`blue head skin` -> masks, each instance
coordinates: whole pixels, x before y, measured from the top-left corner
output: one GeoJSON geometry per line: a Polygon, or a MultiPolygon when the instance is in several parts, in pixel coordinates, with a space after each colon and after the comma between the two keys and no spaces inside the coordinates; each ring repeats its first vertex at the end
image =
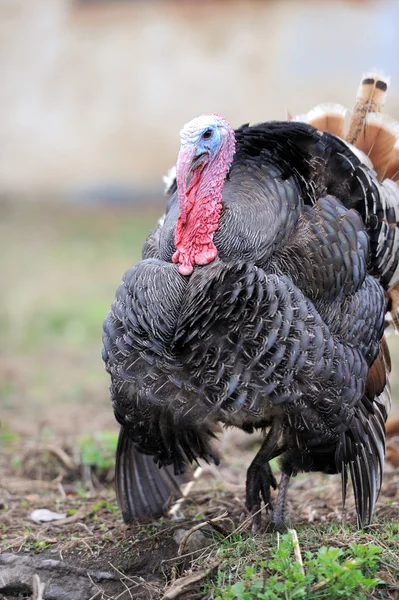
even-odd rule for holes
{"type": "Polygon", "coordinates": [[[221,141],[221,136],[219,128],[217,125],[211,125],[206,127],[199,137],[196,147],[195,157],[198,157],[204,154],[209,154],[209,160],[213,159],[219,149],[221,141]]]}

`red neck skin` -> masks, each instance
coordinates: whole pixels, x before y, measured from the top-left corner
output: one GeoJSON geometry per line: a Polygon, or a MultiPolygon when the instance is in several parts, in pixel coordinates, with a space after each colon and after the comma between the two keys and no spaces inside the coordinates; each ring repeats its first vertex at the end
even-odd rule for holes
{"type": "Polygon", "coordinates": [[[179,273],[186,276],[192,273],[195,265],[205,265],[213,261],[216,257],[218,252],[213,242],[214,233],[217,229],[222,208],[222,193],[224,182],[234,154],[234,137],[233,144],[225,142],[220,148],[217,154],[212,161],[193,170],[189,184],[186,188],[186,169],[182,168],[182,177],[177,179],[180,212],[175,231],[175,239],[176,251],[171,259],[175,263],[179,263],[179,273]]]}

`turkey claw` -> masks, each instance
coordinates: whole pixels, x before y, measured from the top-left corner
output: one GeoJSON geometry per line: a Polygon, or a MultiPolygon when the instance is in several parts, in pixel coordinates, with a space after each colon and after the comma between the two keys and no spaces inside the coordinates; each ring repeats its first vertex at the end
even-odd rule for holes
{"type": "Polygon", "coordinates": [[[268,463],[260,465],[251,464],[247,471],[246,492],[246,506],[252,515],[252,533],[260,533],[262,529],[261,502],[262,500],[270,513],[273,509],[270,493],[270,488],[276,489],[277,483],[271,471],[269,464],[268,463]]]}
{"type": "Polygon", "coordinates": [[[266,527],[266,531],[269,533],[272,532],[277,532],[281,534],[286,533],[288,528],[286,523],[285,523],[284,519],[278,517],[278,516],[274,517],[274,510],[266,527]]]}

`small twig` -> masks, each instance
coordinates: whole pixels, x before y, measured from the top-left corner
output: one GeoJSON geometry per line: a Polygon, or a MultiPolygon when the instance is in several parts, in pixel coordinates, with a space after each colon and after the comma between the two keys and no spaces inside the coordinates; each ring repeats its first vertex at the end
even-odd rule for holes
{"type": "MultiPolygon", "coordinates": [[[[145,581],[142,577],[138,576],[134,576],[134,578],[128,576],[121,571],[110,562],[108,564],[119,574],[122,579],[134,584],[128,589],[131,590],[136,587],[141,587],[159,592],[159,588],[145,581]]],[[[125,590],[121,595],[127,592],[125,590]]],[[[117,596],[118,599],[121,596],[117,596]]]]}
{"type": "MultiPolygon", "coordinates": [[[[217,523],[213,520],[209,520],[211,521],[208,521],[209,525],[218,533],[225,538],[232,532],[229,531],[224,527],[217,523]]],[[[226,520],[232,522],[230,518],[226,517],[226,520]]]]}
{"type": "MultiPolygon", "coordinates": [[[[110,562],[108,564],[124,579],[125,579],[131,582],[132,583],[137,585],[137,582],[125,574],[116,567],[110,562]]],[[[137,579],[141,579],[143,583],[145,581],[140,577],[137,579]]]]}
{"type": "Polygon", "coordinates": [[[224,519],[228,516],[227,511],[221,515],[217,517],[198,524],[192,527],[183,537],[180,543],[178,550],[178,556],[181,556],[188,540],[191,535],[195,532],[207,526],[208,525],[212,525],[212,523],[216,523],[224,519]]]}
{"type": "Polygon", "coordinates": [[[33,593],[32,600],[43,600],[43,595],[45,584],[41,582],[40,578],[36,573],[33,577],[32,585],[32,589],[33,593]]]}
{"type": "Polygon", "coordinates": [[[82,474],[82,478],[84,483],[90,491],[91,492],[93,492],[95,488],[92,479],[92,470],[90,465],[84,464],[82,465],[81,466],[82,474]]]}
{"type": "MultiPolygon", "coordinates": [[[[131,593],[130,589],[126,583],[121,579],[120,581],[125,588],[125,590],[118,595],[115,600],[117,600],[123,596],[126,592],[128,592],[131,599],[133,599],[133,597],[131,593]]],[[[134,585],[133,587],[135,587],[134,585]]]]}
{"type": "Polygon", "coordinates": [[[250,512],[243,501],[239,498],[236,495],[234,498],[234,501],[238,504],[244,509],[245,513],[249,515],[251,514],[250,512]]]}
{"type": "Polygon", "coordinates": [[[19,553],[26,542],[27,541],[28,541],[30,536],[28,535],[27,535],[23,537],[23,540],[20,546],[17,551],[17,553],[19,553]]]}
{"type": "Polygon", "coordinates": [[[78,521],[84,517],[86,511],[84,507],[81,507],[75,514],[70,516],[70,517],[52,522],[51,525],[52,527],[57,526],[61,526],[77,522],[78,521]]]}
{"type": "Polygon", "coordinates": [[[60,481],[57,485],[57,487],[59,491],[62,498],[65,499],[67,498],[67,496],[65,492],[64,488],[61,482],[60,481]]]}
{"type": "MultiPolygon", "coordinates": [[[[244,520],[239,527],[235,530],[228,534],[225,538],[226,540],[230,539],[234,535],[240,533],[244,529],[245,529],[251,520],[252,519],[252,515],[244,520]]],[[[189,557],[199,551],[193,551],[180,556],[178,556],[168,559],[163,559],[162,564],[172,563],[176,562],[180,562],[182,558],[189,557]]],[[[220,544],[214,543],[208,546],[206,550],[211,550],[215,548],[220,544]]],[[[258,512],[264,508],[260,508],[258,512]]],[[[258,513],[253,513],[256,514],[258,513]]]]}
{"type": "Polygon", "coordinates": [[[33,450],[37,453],[42,451],[46,451],[52,454],[57,457],[62,464],[68,469],[72,469],[74,465],[71,459],[67,453],[59,447],[52,444],[47,443],[43,443],[39,442],[33,450]]]}
{"type": "MultiPolygon", "coordinates": [[[[331,577],[327,579],[322,581],[312,586],[311,591],[314,592],[315,592],[324,587],[331,581],[331,577]]],[[[334,575],[335,578],[338,575],[334,575]]]]}
{"type": "Polygon", "coordinates": [[[93,587],[97,588],[97,592],[88,600],[93,600],[98,597],[99,594],[104,594],[104,592],[93,580],[89,572],[87,572],[87,575],[89,579],[93,586],[93,587]]]}
{"type": "Polygon", "coordinates": [[[392,569],[399,572],[399,568],[395,566],[380,559],[380,563],[386,567],[390,569],[392,569]]]}
{"type": "Polygon", "coordinates": [[[91,547],[90,546],[86,541],[82,538],[80,541],[86,546],[91,556],[95,555],[94,554],[91,547]]]}
{"type": "Polygon", "coordinates": [[[226,538],[227,539],[233,535],[239,533],[243,530],[247,528],[247,527],[253,519],[254,515],[255,516],[263,510],[262,506],[260,509],[246,518],[234,531],[229,534],[226,538]]]}
{"type": "MultiPolygon", "coordinates": [[[[331,577],[326,579],[312,586],[311,590],[312,592],[317,591],[322,588],[329,584],[331,581],[337,579],[339,575],[340,574],[336,573],[331,577]]],[[[348,568],[344,566],[343,565],[343,570],[348,570],[348,568]]],[[[356,561],[349,561],[347,562],[353,563],[356,561]]]]}
{"type": "Polygon", "coordinates": [[[76,522],[76,526],[78,526],[82,528],[83,529],[85,529],[90,537],[93,537],[95,534],[89,528],[85,523],[80,522],[76,522]]]}
{"type": "Polygon", "coordinates": [[[173,583],[162,597],[161,600],[172,600],[179,597],[180,595],[193,585],[201,581],[211,575],[213,571],[217,568],[221,561],[219,561],[207,569],[178,579],[173,583]]]}
{"type": "Polygon", "coordinates": [[[301,552],[301,551],[297,534],[297,531],[294,529],[287,529],[290,534],[292,539],[294,550],[294,552],[296,560],[300,566],[300,570],[303,576],[305,574],[301,552]]]}
{"type": "MultiPolygon", "coordinates": [[[[198,550],[194,550],[194,551],[186,553],[180,556],[175,556],[171,558],[167,559],[163,559],[161,562],[161,566],[176,563],[181,564],[182,560],[189,557],[193,557],[193,555],[198,553],[200,551],[198,550]]],[[[210,545],[205,548],[201,548],[202,552],[204,550],[211,550],[212,548],[216,548],[217,544],[216,543],[210,545]]]]}
{"type": "Polygon", "coordinates": [[[168,513],[168,515],[172,517],[176,517],[176,515],[182,504],[186,498],[189,494],[203,470],[202,467],[197,467],[194,473],[191,481],[190,481],[182,487],[182,494],[180,498],[172,505],[168,513]]]}

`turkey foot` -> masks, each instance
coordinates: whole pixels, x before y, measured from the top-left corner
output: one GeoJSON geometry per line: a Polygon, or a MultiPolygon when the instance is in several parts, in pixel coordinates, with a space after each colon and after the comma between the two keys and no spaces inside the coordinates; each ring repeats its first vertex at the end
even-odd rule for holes
{"type": "Polygon", "coordinates": [[[261,503],[262,499],[269,512],[273,512],[273,507],[270,495],[270,487],[277,488],[277,482],[271,470],[269,463],[257,464],[257,456],[248,469],[246,483],[246,507],[252,514],[252,529],[253,533],[259,533],[261,530],[261,503]]]}
{"type": "Polygon", "coordinates": [[[288,487],[290,479],[290,476],[284,473],[282,473],[279,485],[279,489],[277,501],[276,506],[271,516],[269,528],[278,532],[283,533],[287,531],[287,526],[285,522],[285,518],[286,500],[288,487]]]}
{"type": "Polygon", "coordinates": [[[273,425],[269,430],[261,447],[247,470],[246,487],[246,506],[253,516],[252,519],[252,532],[259,533],[261,529],[261,501],[263,500],[267,508],[271,511],[273,510],[270,494],[270,487],[276,489],[277,485],[269,464],[269,460],[279,455],[282,449],[279,445],[279,441],[281,436],[281,429],[278,423],[273,423],[273,425]]]}

